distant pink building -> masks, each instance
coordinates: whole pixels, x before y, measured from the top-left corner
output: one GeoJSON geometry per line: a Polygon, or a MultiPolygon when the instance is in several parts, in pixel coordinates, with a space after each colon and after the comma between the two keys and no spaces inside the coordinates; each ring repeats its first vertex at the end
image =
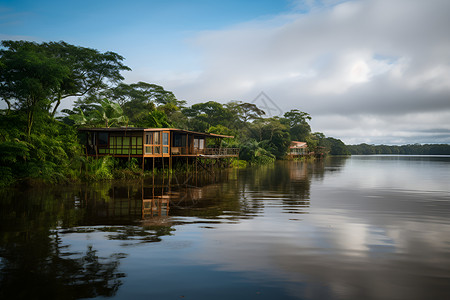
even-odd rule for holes
{"type": "Polygon", "coordinates": [[[292,141],[289,149],[288,156],[291,158],[299,157],[308,154],[308,147],[306,142],[294,141],[292,141]]]}

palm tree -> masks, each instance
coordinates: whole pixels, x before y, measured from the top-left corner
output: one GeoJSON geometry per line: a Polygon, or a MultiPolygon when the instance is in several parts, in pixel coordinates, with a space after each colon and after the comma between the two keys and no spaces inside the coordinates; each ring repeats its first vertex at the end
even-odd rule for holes
{"type": "Polygon", "coordinates": [[[128,118],[123,115],[123,110],[119,104],[111,101],[107,99],[103,99],[99,101],[100,106],[97,104],[93,105],[94,109],[91,113],[91,115],[94,119],[94,123],[99,124],[104,124],[104,126],[108,128],[115,125],[127,124],[128,118]]]}
{"type": "Polygon", "coordinates": [[[103,126],[108,128],[112,126],[117,125],[128,124],[128,118],[123,115],[123,111],[120,105],[107,99],[103,99],[89,106],[93,109],[85,113],[82,109],[76,107],[73,111],[67,110],[62,111],[70,115],[67,117],[73,121],[78,126],[83,126],[94,127],[103,126]]]}

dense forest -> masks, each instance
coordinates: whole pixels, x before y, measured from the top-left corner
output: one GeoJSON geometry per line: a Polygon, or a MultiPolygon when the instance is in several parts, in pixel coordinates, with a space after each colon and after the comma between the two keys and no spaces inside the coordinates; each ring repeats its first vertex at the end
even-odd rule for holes
{"type": "Polygon", "coordinates": [[[347,145],[347,149],[354,155],[362,155],[383,154],[406,155],[450,155],[450,144],[413,144],[397,146],[377,145],[360,144],[358,145],[347,145]]]}
{"type": "MultiPolygon", "coordinates": [[[[97,50],[73,45],[63,42],[52,42],[38,43],[26,41],[2,41],[0,51],[0,97],[4,108],[0,112],[0,186],[6,186],[23,179],[53,182],[84,179],[114,178],[113,170],[118,167],[117,162],[112,159],[93,160],[85,157],[78,141],[77,127],[105,127],[128,126],[152,128],[171,127],[196,131],[230,135],[236,136],[226,141],[227,146],[240,147],[240,159],[252,163],[267,163],[284,157],[292,140],[307,141],[310,151],[321,151],[337,155],[349,153],[342,141],[312,131],[308,122],[312,119],[309,114],[296,109],[289,110],[281,117],[268,117],[265,112],[252,103],[235,100],[223,104],[212,100],[188,106],[186,101],[177,99],[173,93],[156,84],[141,82],[126,84],[122,73],[131,69],[122,63],[125,58],[114,52],[101,52],[97,50]],[[64,101],[73,102],[72,109],[59,109],[64,101]]],[[[130,162],[125,168],[137,167],[130,162]]]]}

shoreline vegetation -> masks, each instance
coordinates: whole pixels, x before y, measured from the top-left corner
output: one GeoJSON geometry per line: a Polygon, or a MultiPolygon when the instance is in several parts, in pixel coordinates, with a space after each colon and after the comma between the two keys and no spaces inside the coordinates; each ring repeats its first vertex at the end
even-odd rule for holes
{"type": "MultiPolygon", "coordinates": [[[[240,159],[232,162],[231,166],[243,168],[248,165],[267,164],[286,157],[291,141],[303,141],[307,143],[309,152],[323,155],[346,155],[381,151],[377,146],[365,145],[346,146],[341,140],[326,136],[319,132],[313,132],[309,124],[312,116],[295,108],[279,116],[266,116],[266,112],[254,104],[232,99],[224,104],[212,100],[187,106],[187,101],[177,99],[173,93],[156,84],[143,82],[124,84],[122,72],[132,70],[123,64],[124,57],[110,51],[102,53],[94,49],[71,45],[62,41],[58,42],[37,43],[26,41],[4,41],[0,42],[0,101],[6,103],[6,109],[0,110],[0,188],[26,182],[30,184],[43,183],[53,184],[57,183],[134,178],[152,174],[142,170],[135,159],[121,160],[110,157],[98,159],[86,157],[76,129],[83,127],[116,127],[173,128],[233,136],[223,140],[222,147],[240,148],[240,159]],[[72,109],[60,109],[62,103],[74,100],[72,109]]],[[[449,145],[429,147],[429,152],[450,154],[449,145]]],[[[390,154],[405,152],[403,148],[387,148],[390,154]]],[[[183,167],[176,167],[171,172],[183,171],[183,167]]]]}

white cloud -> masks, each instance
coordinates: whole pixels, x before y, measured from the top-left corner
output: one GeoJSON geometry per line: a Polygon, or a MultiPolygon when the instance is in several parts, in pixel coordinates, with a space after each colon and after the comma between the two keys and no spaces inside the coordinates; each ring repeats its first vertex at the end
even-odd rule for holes
{"type": "MultiPolygon", "coordinates": [[[[424,1],[416,0],[369,0],[342,2],[332,1],[312,2],[298,9],[304,12],[282,15],[272,19],[253,21],[222,30],[202,32],[191,42],[203,57],[201,71],[187,81],[169,79],[165,81],[178,97],[196,102],[207,100],[227,101],[236,99],[251,101],[263,90],[284,110],[295,108],[311,113],[314,121],[313,129],[354,142],[379,142],[392,143],[396,141],[415,142],[439,141],[439,130],[450,128],[450,119],[432,118],[431,122],[417,116],[450,113],[450,39],[448,32],[450,21],[446,12],[450,11],[450,2],[443,0],[424,1]],[[326,121],[329,115],[338,116],[348,120],[338,125],[326,121]],[[418,131],[430,130],[428,135],[414,136],[418,131]],[[401,128],[411,126],[415,129],[404,132],[401,128]],[[416,116],[413,121],[406,117],[411,115],[416,116]],[[366,123],[368,116],[375,121],[366,123]],[[403,139],[393,138],[400,135],[403,139]]],[[[442,141],[450,142],[446,136],[442,141]]]]}

